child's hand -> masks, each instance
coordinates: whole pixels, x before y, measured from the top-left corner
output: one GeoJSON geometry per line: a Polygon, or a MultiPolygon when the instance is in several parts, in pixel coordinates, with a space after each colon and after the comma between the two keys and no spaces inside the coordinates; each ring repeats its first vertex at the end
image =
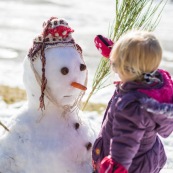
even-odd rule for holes
{"type": "Polygon", "coordinates": [[[111,157],[112,156],[108,156],[106,157],[102,160],[100,165],[100,169],[99,173],[128,173],[126,169],[120,164],[114,161],[111,157]]]}
{"type": "Polygon", "coordinates": [[[113,42],[113,41],[107,38],[102,36],[103,35],[97,35],[94,40],[95,44],[96,47],[99,51],[104,57],[109,58],[112,47],[114,43],[113,42]]]}

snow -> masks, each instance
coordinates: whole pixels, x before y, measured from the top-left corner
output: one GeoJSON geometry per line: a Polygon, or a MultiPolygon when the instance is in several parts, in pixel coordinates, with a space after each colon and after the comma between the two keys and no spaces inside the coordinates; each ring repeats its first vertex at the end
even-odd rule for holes
{"type": "MultiPolygon", "coordinates": [[[[23,60],[32,43],[32,40],[36,34],[40,32],[40,29],[44,20],[46,20],[51,16],[56,16],[65,18],[69,20],[75,30],[74,36],[78,43],[82,46],[85,58],[88,68],[88,74],[89,80],[88,85],[88,89],[84,97],[84,101],[91,90],[93,76],[100,58],[100,55],[94,47],[93,39],[96,34],[102,34],[106,36],[108,35],[108,30],[109,24],[111,24],[114,18],[114,9],[115,5],[112,0],[86,0],[88,1],[74,0],[70,1],[66,0],[60,1],[62,0],[0,0],[0,13],[1,17],[0,24],[0,84],[8,85],[8,86],[24,88],[22,77],[23,65],[23,60]]],[[[162,18],[155,32],[161,41],[164,51],[164,58],[161,64],[161,68],[167,69],[173,76],[172,64],[173,54],[172,44],[173,34],[173,4],[169,3],[165,7],[162,18]]],[[[18,114],[18,108],[22,106],[25,103],[18,103],[14,105],[7,105],[0,99],[1,121],[8,125],[11,115],[18,114]]],[[[165,169],[160,172],[163,173],[173,173],[173,134],[170,137],[166,139],[162,139],[164,144],[168,159],[165,169]]],[[[92,102],[107,103],[111,97],[114,87],[110,86],[100,91],[90,99],[92,102]]],[[[90,112],[85,111],[83,115],[94,123],[96,131],[99,131],[102,119],[102,115],[98,115],[96,111],[90,112]]],[[[115,78],[110,79],[114,80],[115,78]]]]}
{"type": "MultiPolygon", "coordinates": [[[[171,135],[171,136],[165,139],[162,139],[162,141],[164,144],[165,149],[168,159],[166,164],[164,168],[165,169],[162,169],[160,173],[172,173],[173,171],[173,146],[173,135],[171,135]]],[[[2,104],[0,105],[1,110],[4,110],[1,113],[1,121],[5,123],[3,124],[9,124],[7,123],[10,117],[10,115],[12,115],[15,113],[13,112],[18,112],[18,107],[20,107],[25,104],[25,102],[9,106],[4,103],[1,100],[0,104],[1,103],[3,103],[3,107],[2,104]],[[4,113],[5,113],[3,117],[2,114],[4,113]],[[7,109],[8,107],[8,111],[7,109]]],[[[92,126],[96,132],[97,134],[100,129],[101,124],[102,120],[103,117],[96,112],[88,112],[86,111],[82,114],[84,114],[85,118],[89,120],[92,126]]]]}

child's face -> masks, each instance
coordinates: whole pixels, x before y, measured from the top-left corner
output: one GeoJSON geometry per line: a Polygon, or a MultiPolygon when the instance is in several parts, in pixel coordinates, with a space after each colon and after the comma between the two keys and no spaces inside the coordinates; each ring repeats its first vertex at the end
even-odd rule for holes
{"type": "Polygon", "coordinates": [[[115,73],[117,73],[116,66],[115,62],[110,59],[111,70],[112,69],[115,73]]]}
{"type": "Polygon", "coordinates": [[[119,73],[116,67],[117,67],[115,62],[111,60],[110,59],[111,69],[117,74],[118,74],[119,79],[120,78],[122,82],[124,82],[123,77],[121,74],[122,73],[119,73]]]}
{"type": "Polygon", "coordinates": [[[118,75],[122,82],[127,82],[128,81],[122,74],[117,72],[118,75]]]}
{"type": "Polygon", "coordinates": [[[117,70],[117,67],[115,62],[111,60],[110,59],[111,68],[117,75],[118,73],[118,76],[122,82],[127,82],[128,81],[127,77],[124,76],[120,73],[121,72],[117,70]]]}

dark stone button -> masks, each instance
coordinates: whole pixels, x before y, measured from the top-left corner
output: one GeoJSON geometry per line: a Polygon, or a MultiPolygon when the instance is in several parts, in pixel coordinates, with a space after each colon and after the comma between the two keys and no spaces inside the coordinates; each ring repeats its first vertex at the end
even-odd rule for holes
{"type": "Polygon", "coordinates": [[[84,64],[80,64],[80,71],[82,71],[86,70],[86,65],[84,64]]]}
{"type": "Polygon", "coordinates": [[[89,150],[91,149],[92,145],[92,143],[90,141],[87,145],[86,143],[86,149],[89,150]]]}
{"type": "Polygon", "coordinates": [[[75,123],[74,126],[76,130],[79,129],[80,124],[79,123],[75,123]]]}

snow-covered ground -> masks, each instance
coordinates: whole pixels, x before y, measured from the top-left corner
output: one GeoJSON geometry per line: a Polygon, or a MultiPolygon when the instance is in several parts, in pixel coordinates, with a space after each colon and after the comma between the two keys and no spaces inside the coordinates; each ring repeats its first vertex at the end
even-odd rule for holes
{"type": "MultiPolygon", "coordinates": [[[[113,0],[89,0],[85,1],[79,0],[36,0],[0,0],[0,77],[0,84],[12,86],[17,86],[23,88],[22,75],[22,63],[23,59],[31,45],[33,39],[40,31],[42,26],[42,22],[52,16],[62,17],[67,19],[69,23],[75,30],[74,36],[76,40],[82,47],[88,68],[89,74],[88,90],[84,98],[86,98],[91,88],[93,76],[99,61],[100,56],[94,46],[93,39],[96,34],[100,34],[107,35],[109,24],[112,23],[114,16],[114,9],[115,5],[113,0]]],[[[156,30],[155,31],[156,35],[160,40],[164,50],[164,58],[161,64],[161,68],[167,69],[173,77],[173,68],[172,70],[173,62],[173,19],[173,3],[168,2],[163,12],[162,18],[156,30]]],[[[167,139],[163,139],[168,158],[167,164],[161,173],[173,173],[173,134],[167,139]]],[[[90,101],[97,102],[107,103],[113,92],[113,85],[97,93],[90,101]]],[[[4,114],[3,121],[13,114],[15,110],[14,107],[20,107],[20,104],[13,105],[9,107],[0,99],[0,105],[1,115],[4,114]]],[[[84,112],[92,121],[98,122],[98,128],[100,127],[102,116],[98,116],[97,112],[84,112]]]]}
{"type": "MultiPolygon", "coordinates": [[[[1,114],[0,112],[1,117],[0,121],[4,123],[4,124],[8,124],[8,122],[9,118],[17,112],[18,112],[18,108],[22,106],[26,102],[22,102],[11,105],[10,106],[5,103],[1,100],[0,102],[0,106],[1,114]]],[[[170,136],[170,137],[166,139],[162,139],[164,144],[168,159],[166,164],[164,168],[161,172],[162,173],[173,173],[173,135],[170,136]]],[[[84,112],[84,115],[90,120],[92,125],[94,125],[95,129],[97,132],[99,131],[102,120],[102,116],[100,114],[99,117],[97,112],[84,112]]]]}

